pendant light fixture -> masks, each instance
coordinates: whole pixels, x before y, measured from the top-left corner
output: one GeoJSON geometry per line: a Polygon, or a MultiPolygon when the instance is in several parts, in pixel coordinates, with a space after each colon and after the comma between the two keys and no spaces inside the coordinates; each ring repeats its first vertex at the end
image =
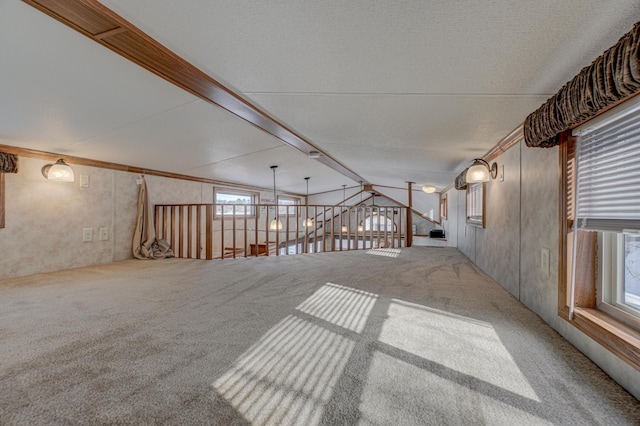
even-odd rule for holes
{"type": "MultiPolygon", "coordinates": [[[[360,205],[358,208],[357,215],[358,213],[358,217],[357,219],[359,224],[357,230],[360,234],[360,232],[364,232],[364,227],[361,221],[360,220],[360,212],[362,203],[363,185],[363,181],[360,181],[360,205]]],[[[364,216],[363,219],[364,221],[364,216]]]]}
{"type": "Polygon", "coordinates": [[[269,167],[273,170],[273,197],[275,205],[275,217],[270,223],[269,229],[272,231],[279,231],[283,229],[282,222],[278,218],[278,205],[276,193],[276,179],[275,174],[277,165],[273,165],[269,167]]]}
{"type": "Polygon", "coordinates": [[[309,185],[309,181],[310,177],[305,177],[306,183],[306,218],[303,222],[303,226],[306,228],[313,227],[313,219],[309,217],[308,208],[309,185]]]}
{"type": "Polygon", "coordinates": [[[371,192],[372,198],[372,215],[377,215],[378,213],[378,211],[374,209],[376,207],[375,202],[375,200],[376,192],[371,192]]]}
{"type": "MultiPolygon", "coordinates": [[[[349,231],[347,226],[345,224],[344,226],[344,221],[343,214],[344,216],[344,211],[342,212],[341,217],[341,222],[342,224],[341,229],[341,233],[346,233],[349,231]]],[[[344,184],[342,185],[343,189],[343,200],[342,204],[343,210],[344,210],[345,203],[346,199],[346,184],[344,184]]]]}

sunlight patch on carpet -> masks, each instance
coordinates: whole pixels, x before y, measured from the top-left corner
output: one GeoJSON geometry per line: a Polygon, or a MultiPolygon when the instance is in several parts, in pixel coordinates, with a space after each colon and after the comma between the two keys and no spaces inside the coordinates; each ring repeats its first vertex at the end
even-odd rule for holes
{"type": "Polygon", "coordinates": [[[540,400],[491,325],[477,320],[394,299],[388,308],[388,317],[383,326],[379,341],[429,361],[434,362],[451,370],[475,378],[479,382],[487,383],[496,387],[537,402],[540,400]]]}
{"type": "Polygon", "coordinates": [[[376,249],[371,249],[366,252],[368,254],[395,258],[398,257],[401,252],[401,250],[400,249],[388,248],[380,248],[376,249]]]}
{"type": "Polygon", "coordinates": [[[296,309],[300,311],[344,328],[360,333],[363,329],[366,323],[368,317],[378,296],[376,294],[360,290],[331,283],[327,283],[297,307],[296,309]]]}
{"type": "Polygon", "coordinates": [[[213,387],[240,413],[254,425],[292,425],[297,424],[316,425],[320,422],[325,404],[328,402],[335,384],[342,372],[355,344],[350,340],[319,326],[294,316],[288,316],[261,338],[258,342],[236,361],[229,371],[213,383],[213,387]]]}
{"type": "Polygon", "coordinates": [[[385,353],[376,352],[373,356],[364,387],[359,408],[361,418],[357,425],[424,425],[428,424],[471,425],[489,424],[498,425],[551,425],[552,423],[545,420],[509,401],[500,401],[493,397],[476,391],[463,383],[457,383],[425,369],[385,353]]]}

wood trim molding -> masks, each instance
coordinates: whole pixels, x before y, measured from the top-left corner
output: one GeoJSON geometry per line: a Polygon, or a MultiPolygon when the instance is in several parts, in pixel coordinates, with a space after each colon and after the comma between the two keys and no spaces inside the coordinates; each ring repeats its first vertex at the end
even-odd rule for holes
{"type": "MultiPolygon", "coordinates": [[[[203,183],[226,187],[240,190],[265,191],[272,191],[272,188],[260,187],[212,179],[202,178],[186,175],[144,168],[135,166],[125,165],[103,161],[36,150],[5,145],[0,145],[0,151],[18,155],[19,156],[44,160],[54,162],[61,158],[71,165],[80,165],[132,173],[150,175],[169,178],[203,183]]],[[[299,197],[303,197],[305,195],[283,191],[278,191],[286,194],[299,197]]]]}
{"type": "Polygon", "coordinates": [[[317,160],[356,182],[367,181],[362,177],[323,151],[257,106],[214,79],[190,63],[180,57],[114,12],[95,0],[23,0],[23,1],[62,23],[173,84],[206,101],[222,108],[277,138],[286,144],[308,155],[313,150],[322,154],[317,160]]]}
{"type": "Polygon", "coordinates": [[[485,161],[490,162],[505,152],[524,138],[523,128],[523,124],[521,124],[501,140],[492,148],[487,152],[483,158],[485,161]]]}
{"type": "Polygon", "coordinates": [[[439,221],[429,217],[411,207],[408,206],[394,199],[379,191],[375,192],[379,195],[377,196],[382,196],[395,203],[400,207],[403,207],[408,209],[412,212],[416,214],[418,216],[424,219],[437,225],[441,225],[441,222],[439,221]]]}
{"type": "Polygon", "coordinates": [[[558,315],[565,320],[592,339],[636,369],[640,371],[640,332],[612,318],[604,312],[595,309],[576,307],[574,311],[574,319],[569,322],[568,313],[568,306],[559,311],[558,315]]]}
{"type": "Polygon", "coordinates": [[[0,173],[0,229],[5,227],[5,175],[4,173],[0,173]]]}

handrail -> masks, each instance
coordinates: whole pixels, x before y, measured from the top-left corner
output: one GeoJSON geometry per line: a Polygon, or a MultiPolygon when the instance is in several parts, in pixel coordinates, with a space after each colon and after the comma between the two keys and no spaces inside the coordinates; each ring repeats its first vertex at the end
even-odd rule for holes
{"type": "Polygon", "coordinates": [[[384,206],[277,205],[271,204],[160,204],[155,206],[155,226],[157,237],[169,241],[176,256],[180,258],[213,259],[242,258],[275,255],[283,255],[378,248],[395,248],[405,246],[407,207],[384,206]],[[278,218],[282,224],[279,230],[270,230],[271,222],[278,218]],[[307,216],[313,219],[313,226],[306,227],[301,223],[307,216]]]}

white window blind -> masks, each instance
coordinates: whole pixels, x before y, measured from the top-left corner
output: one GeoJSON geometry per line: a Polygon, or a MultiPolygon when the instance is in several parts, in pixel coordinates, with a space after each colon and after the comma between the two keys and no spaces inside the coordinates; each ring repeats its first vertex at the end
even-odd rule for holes
{"type": "Polygon", "coordinates": [[[577,208],[578,227],[587,229],[620,232],[625,229],[640,229],[640,110],[614,116],[598,127],[580,132],[578,155],[577,188],[577,208]]]}
{"type": "Polygon", "coordinates": [[[476,183],[468,185],[467,194],[467,220],[470,222],[482,223],[483,219],[483,183],[476,183]]]}

